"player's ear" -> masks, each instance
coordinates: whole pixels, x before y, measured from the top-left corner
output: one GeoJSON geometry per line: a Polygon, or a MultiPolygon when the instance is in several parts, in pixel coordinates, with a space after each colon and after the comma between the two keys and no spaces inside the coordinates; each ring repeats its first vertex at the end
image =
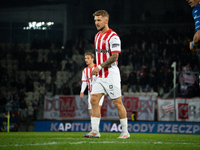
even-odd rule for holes
{"type": "Polygon", "coordinates": [[[106,23],[108,24],[109,19],[106,17],[106,23]]]}

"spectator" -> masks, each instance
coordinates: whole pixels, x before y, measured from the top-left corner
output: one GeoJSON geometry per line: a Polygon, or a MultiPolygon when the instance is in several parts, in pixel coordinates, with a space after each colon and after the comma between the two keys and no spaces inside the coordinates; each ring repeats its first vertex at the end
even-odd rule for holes
{"type": "Polygon", "coordinates": [[[137,73],[131,72],[128,78],[128,83],[129,87],[132,92],[136,92],[136,89],[138,82],[136,74],[137,73]]]}
{"type": "Polygon", "coordinates": [[[26,96],[24,91],[22,90],[24,89],[20,89],[19,94],[18,92],[19,102],[20,102],[25,99],[25,95],[26,96]]]}
{"type": "Polygon", "coordinates": [[[145,71],[143,67],[139,73],[139,77],[141,77],[146,76],[146,72],[145,71]]]}
{"type": "Polygon", "coordinates": [[[68,62],[66,62],[64,70],[67,71],[72,71],[72,66],[68,60],[66,61],[68,62]]]}
{"type": "Polygon", "coordinates": [[[129,62],[129,57],[128,50],[124,50],[121,57],[122,57],[122,65],[127,66],[129,62]]]}
{"type": "Polygon", "coordinates": [[[183,83],[180,88],[180,90],[182,97],[183,97],[187,98],[188,96],[188,87],[183,81],[183,83]]]}
{"type": "Polygon", "coordinates": [[[9,80],[9,76],[6,70],[7,69],[5,69],[1,78],[1,84],[2,86],[7,87],[8,85],[9,80]]]}
{"type": "Polygon", "coordinates": [[[142,93],[143,92],[146,92],[147,91],[147,87],[148,83],[147,78],[145,74],[141,74],[143,75],[140,75],[139,84],[141,88],[142,93]]]}
{"type": "Polygon", "coordinates": [[[163,68],[165,67],[161,67],[159,71],[157,77],[158,77],[157,81],[158,80],[159,89],[163,92],[159,92],[160,95],[164,94],[163,93],[164,85],[165,81],[164,83],[165,79],[165,73],[163,68]]]}
{"type": "Polygon", "coordinates": [[[38,107],[39,103],[37,99],[36,99],[32,102],[32,106],[34,110],[34,115],[33,113],[34,121],[38,118],[37,117],[38,107]]]}
{"type": "Polygon", "coordinates": [[[77,48],[79,52],[80,55],[83,55],[84,54],[85,42],[82,36],[80,36],[77,42],[77,48]]]}
{"type": "Polygon", "coordinates": [[[17,86],[17,90],[20,91],[20,89],[24,89],[25,87],[25,86],[22,80],[20,78],[18,85],[17,86]]]}
{"type": "Polygon", "coordinates": [[[47,64],[44,59],[44,57],[40,63],[39,62],[38,69],[36,70],[41,71],[47,71],[47,64]]]}
{"type": "Polygon", "coordinates": [[[63,95],[71,95],[71,90],[67,83],[66,82],[62,91],[63,95]]]}
{"type": "Polygon", "coordinates": [[[59,68],[58,63],[56,60],[55,61],[54,60],[52,64],[51,75],[52,77],[56,77],[56,74],[59,68]]]}
{"type": "Polygon", "coordinates": [[[3,93],[1,93],[0,96],[0,113],[4,113],[5,111],[5,106],[7,102],[7,101],[3,93]]]}
{"type": "Polygon", "coordinates": [[[172,68],[168,68],[168,70],[165,76],[165,91],[168,92],[169,92],[169,91],[173,86],[173,73],[171,69],[172,68]]]}
{"type": "Polygon", "coordinates": [[[19,76],[15,70],[14,70],[13,74],[11,76],[11,86],[13,87],[17,87],[19,82],[19,76]]]}
{"type": "Polygon", "coordinates": [[[187,62],[187,65],[183,67],[183,71],[185,72],[189,72],[193,70],[192,69],[189,62],[188,64],[187,62]]]}
{"type": "Polygon", "coordinates": [[[27,106],[25,101],[23,99],[20,104],[20,108],[19,106],[20,110],[20,114],[21,120],[24,120],[27,116],[27,111],[26,113],[27,106]]]}
{"type": "Polygon", "coordinates": [[[65,47],[63,53],[66,59],[67,58],[72,58],[72,52],[74,44],[74,42],[72,38],[71,38],[67,39],[67,40],[65,44],[65,47]]]}
{"type": "Polygon", "coordinates": [[[148,80],[147,79],[147,75],[144,68],[143,67],[139,73],[139,78],[140,76],[139,80],[139,84],[141,88],[142,93],[143,92],[147,91],[148,80]]]}
{"type": "Polygon", "coordinates": [[[164,65],[161,60],[162,59],[158,59],[156,63],[155,61],[155,65],[157,72],[157,74],[164,65]]]}
{"type": "Polygon", "coordinates": [[[138,69],[138,64],[137,66],[138,62],[138,57],[136,53],[137,52],[133,52],[131,59],[132,65],[135,69],[138,69]]]}
{"type": "Polygon", "coordinates": [[[128,88],[128,82],[127,75],[126,74],[122,74],[122,82],[121,80],[122,93],[125,92],[127,92],[128,88]]]}
{"type": "Polygon", "coordinates": [[[44,84],[45,82],[46,76],[44,71],[41,71],[39,75],[39,80],[40,84],[44,84]]]}
{"type": "Polygon", "coordinates": [[[136,118],[137,112],[133,111],[131,115],[132,122],[133,121],[137,121],[137,116],[136,118]]]}
{"type": "Polygon", "coordinates": [[[34,88],[33,81],[30,76],[27,76],[26,80],[25,78],[25,82],[26,92],[33,92],[34,88]]]}
{"type": "Polygon", "coordinates": [[[157,79],[158,81],[156,68],[155,65],[150,72],[149,77],[149,85],[151,89],[152,87],[154,92],[158,92],[158,83],[157,79]]]}
{"type": "Polygon", "coordinates": [[[11,118],[13,115],[13,102],[14,102],[11,96],[11,100],[8,100],[6,104],[6,111],[8,112],[9,110],[10,114],[11,118]]]}
{"type": "Polygon", "coordinates": [[[80,93],[81,88],[78,82],[76,82],[75,84],[74,82],[73,89],[73,95],[79,95],[80,93]]]}
{"type": "Polygon", "coordinates": [[[13,104],[14,116],[14,117],[18,117],[18,112],[20,104],[19,104],[18,100],[14,100],[13,104]]]}
{"type": "Polygon", "coordinates": [[[190,62],[192,70],[194,70],[195,66],[196,65],[200,64],[198,62],[198,58],[195,52],[192,52],[192,55],[190,59],[190,62]]]}

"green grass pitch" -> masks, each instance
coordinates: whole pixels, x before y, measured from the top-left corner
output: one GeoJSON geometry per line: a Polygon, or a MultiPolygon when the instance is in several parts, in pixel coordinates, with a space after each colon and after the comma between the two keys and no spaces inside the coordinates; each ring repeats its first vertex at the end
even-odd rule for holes
{"type": "Polygon", "coordinates": [[[0,134],[0,149],[5,150],[200,150],[200,135],[192,135],[170,134],[151,134],[131,133],[130,139],[116,139],[121,133],[101,133],[101,138],[87,138],[83,137],[84,132],[12,132],[8,133],[2,132],[0,134]]]}

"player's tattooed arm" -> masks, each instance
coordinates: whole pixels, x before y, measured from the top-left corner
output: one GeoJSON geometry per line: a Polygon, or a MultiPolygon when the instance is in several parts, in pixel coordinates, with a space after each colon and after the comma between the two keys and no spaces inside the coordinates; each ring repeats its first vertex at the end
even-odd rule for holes
{"type": "Polygon", "coordinates": [[[101,65],[102,68],[107,67],[113,63],[118,60],[119,53],[112,53],[111,57],[109,58],[103,63],[101,65]]]}

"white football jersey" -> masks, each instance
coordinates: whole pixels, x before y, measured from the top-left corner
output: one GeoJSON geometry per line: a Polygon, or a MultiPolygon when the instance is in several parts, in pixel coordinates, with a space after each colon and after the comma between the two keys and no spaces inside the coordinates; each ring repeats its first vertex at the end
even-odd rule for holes
{"type": "MultiPolygon", "coordinates": [[[[121,42],[119,36],[111,29],[109,29],[109,30],[102,34],[99,31],[95,36],[95,40],[94,44],[96,53],[96,64],[98,65],[104,62],[109,58],[111,57],[112,53],[121,53],[121,42]]],[[[103,78],[107,78],[109,75],[110,74],[120,75],[118,65],[117,67],[118,63],[117,61],[115,62],[109,66],[101,69],[101,70],[98,75],[98,77],[103,78]]]]}

